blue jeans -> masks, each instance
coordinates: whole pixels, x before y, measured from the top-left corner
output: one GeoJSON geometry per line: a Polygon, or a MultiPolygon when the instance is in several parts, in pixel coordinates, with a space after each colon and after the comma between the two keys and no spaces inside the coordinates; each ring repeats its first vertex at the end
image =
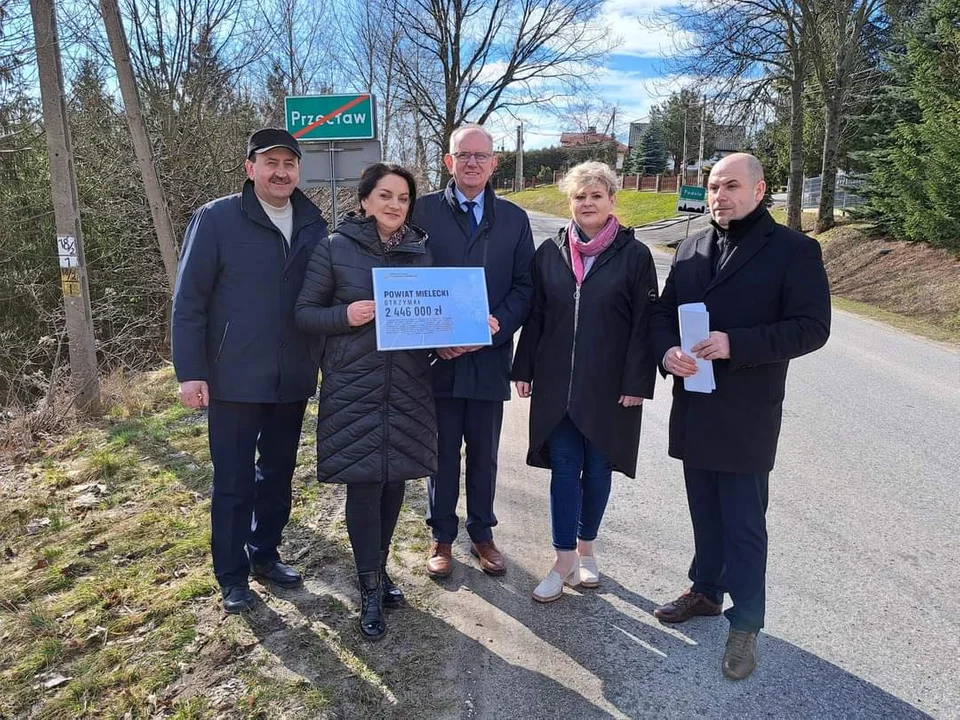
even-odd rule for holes
{"type": "Polygon", "coordinates": [[[551,508],[553,545],[556,550],[576,550],[578,538],[585,541],[592,541],[596,538],[611,489],[612,465],[601,453],[599,449],[585,437],[567,415],[553,430],[548,441],[552,471],[551,484],[551,508]]]}

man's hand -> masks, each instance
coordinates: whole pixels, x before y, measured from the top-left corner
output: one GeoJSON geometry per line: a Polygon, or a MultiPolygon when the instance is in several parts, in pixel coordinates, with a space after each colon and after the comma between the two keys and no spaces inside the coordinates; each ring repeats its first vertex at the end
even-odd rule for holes
{"type": "Polygon", "coordinates": [[[455,359],[464,353],[464,349],[459,347],[451,347],[447,348],[437,348],[436,351],[437,355],[443,360],[447,361],[455,359]]]}
{"type": "Polygon", "coordinates": [[[530,398],[532,391],[531,383],[521,381],[517,381],[514,383],[518,396],[521,398],[530,398]]]}
{"type": "Polygon", "coordinates": [[[625,408],[641,406],[643,402],[643,398],[635,396],[621,395],[618,402],[625,408]]]}
{"type": "Polygon", "coordinates": [[[674,346],[668,350],[664,357],[664,368],[670,373],[677,376],[685,378],[696,374],[697,370],[696,360],[692,357],[684,353],[679,346],[674,346]]]}
{"type": "Polygon", "coordinates": [[[498,333],[500,329],[499,321],[492,315],[488,315],[488,322],[492,336],[498,333]]]}
{"type": "Polygon", "coordinates": [[[729,359],[730,355],[729,338],[726,333],[718,331],[713,331],[706,340],[701,341],[693,346],[691,350],[698,358],[706,360],[714,360],[729,359]]]}
{"type": "Polygon", "coordinates": [[[181,382],[179,391],[181,402],[186,406],[194,409],[198,409],[209,406],[209,393],[207,381],[197,380],[181,382]]]}
{"type": "Polygon", "coordinates": [[[375,313],[375,302],[371,300],[356,301],[349,304],[347,308],[347,314],[348,324],[352,327],[356,327],[364,325],[374,319],[375,313]]]}

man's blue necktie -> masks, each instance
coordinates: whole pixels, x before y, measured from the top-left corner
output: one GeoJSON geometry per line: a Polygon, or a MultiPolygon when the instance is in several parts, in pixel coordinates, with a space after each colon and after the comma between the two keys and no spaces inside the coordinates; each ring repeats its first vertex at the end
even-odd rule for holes
{"type": "Polygon", "coordinates": [[[476,201],[466,201],[462,204],[465,206],[468,216],[471,236],[475,234],[478,228],[479,223],[478,222],[474,210],[477,205],[476,201]]]}

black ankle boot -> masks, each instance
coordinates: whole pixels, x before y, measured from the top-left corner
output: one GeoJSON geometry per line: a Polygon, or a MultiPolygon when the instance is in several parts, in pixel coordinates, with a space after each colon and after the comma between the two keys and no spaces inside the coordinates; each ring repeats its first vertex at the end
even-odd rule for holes
{"type": "Polygon", "coordinates": [[[387,628],[383,608],[383,587],[379,571],[359,573],[358,578],[361,595],[361,601],[359,627],[362,636],[366,639],[372,641],[380,640],[387,632],[387,628]]]}
{"type": "Polygon", "coordinates": [[[395,609],[405,605],[405,597],[401,589],[392,581],[387,572],[386,566],[388,553],[384,551],[381,555],[381,575],[383,590],[383,607],[390,609],[395,609]]]}

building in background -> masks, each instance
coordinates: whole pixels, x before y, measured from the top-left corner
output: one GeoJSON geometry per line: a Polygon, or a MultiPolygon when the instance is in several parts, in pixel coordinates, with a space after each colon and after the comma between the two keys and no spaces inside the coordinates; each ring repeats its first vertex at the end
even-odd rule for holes
{"type": "Polygon", "coordinates": [[[560,139],[560,147],[565,148],[600,146],[606,144],[614,144],[616,148],[616,169],[621,170],[629,150],[627,146],[619,142],[614,137],[598,132],[595,126],[589,126],[586,132],[562,132],[560,139]]]}

